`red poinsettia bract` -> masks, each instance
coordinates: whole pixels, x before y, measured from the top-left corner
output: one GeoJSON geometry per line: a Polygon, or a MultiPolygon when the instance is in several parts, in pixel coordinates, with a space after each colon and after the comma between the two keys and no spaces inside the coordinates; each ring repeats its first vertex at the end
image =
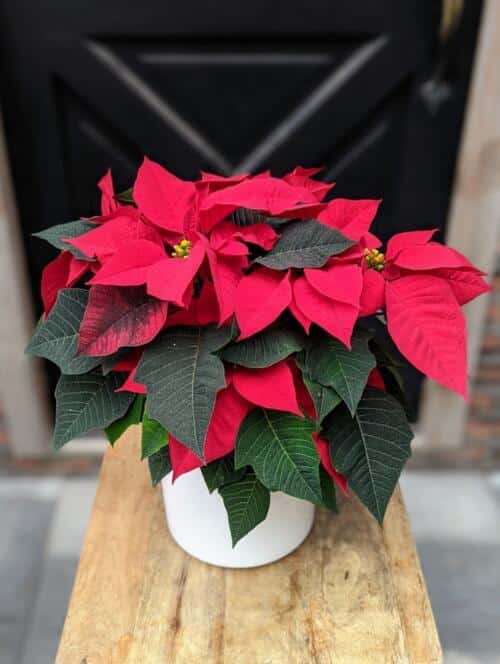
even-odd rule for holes
{"type": "MultiPolygon", "coordinates": [[[[42,272],[44,314],[30,351],[56,361],[66,376],[58,392],[58,413],[69,422],[61,395],[82,372],[89,376],[87,390],[97,391],[88,412],[101,413],[92,424],[108,426],[111,421],[147,415],[163,432],[152,445],[155,454],[166,448],[174,479],[191,470],[210,465],[214,487],[232,463],[234,474],[225,475],[227,482],[237,481],[246,471],[238,466],[252,454],[255,479],[267,488],[311,499],[334,483],[346,494],[348,484],[380,520],[389,496],[378,494],[381,485],[371,484],[364,464],[382,463],[383,454],[405,461],[410,433],[406,424],[387,428],[384,418],[402,418],[395,368],[389,364],[367,319],[374,315],[387,324],[388,334],[403,357],[424,374],[466,397],[467,393],[466,323],[460,307],[489,289],[482,272],[455,250],[433,240],[434,230],[402,232],[389,239],[386,249],[370,229],[382,201],[335,198],[333,185],[315,178],[320,169],[297,167],[279,179],[268,172],[225,176],[205,172],[194,182],[179,178],[151,160],[144,159],[131,190],[116,196],[110,171],[100,181],[101,215],[55,228],[46,238],[63,251],[42,272]],[[372,416],[371,431],[398,431],[403,438],[390,442],[401,455],[371,447],[363,428],[372,416]],[[276,463],[275,474],[265,467],[276,463]]],[[[56,429],[57,446],[67,442],[67,430],[76,431],[91,417],[77,418],[78,425],[56,429]]]]}

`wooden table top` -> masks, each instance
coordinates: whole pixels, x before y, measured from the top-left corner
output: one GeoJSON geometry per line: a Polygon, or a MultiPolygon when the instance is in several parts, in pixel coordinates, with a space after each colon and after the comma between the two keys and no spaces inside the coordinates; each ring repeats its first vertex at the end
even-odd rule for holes
{"type": "Polygon", "coordinates": [[[313,532],[297,551],[272,565],[249,570],[223,570],[192,559],[174,543],[167,530],[160,490],[151,489],[147,464],[139,462],[139,428],[130,429],[115,446],[107,451],[58,653],[56,664],[321,664],[382,664],[387,663],[432,664],[443,660],[433,615],[399,488],[391,501],[382,530],[354,497],[341,502],[339,516],[319,509],[313,532]]]}

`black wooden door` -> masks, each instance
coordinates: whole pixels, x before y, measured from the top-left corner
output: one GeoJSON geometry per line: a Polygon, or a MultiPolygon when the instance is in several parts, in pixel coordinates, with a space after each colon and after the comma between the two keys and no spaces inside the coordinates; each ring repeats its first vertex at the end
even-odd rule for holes
{"type": "Polygon", "coordinates": [[[0,28],[2,104],[11,159],[35,294],[42,266],[50,256],[50,249],[30,240],[29,234],[44,227],[98,210],[95,182],[110,165],[120,188],[127,188],[144,153],[183,177],[195,177],[201,168],[221,172],[254,171],[269,167],[280,173],[296,165],[325,165],[325,177],[337,179],[336,195],[385,198],[375,231],[385,237],[396,230],[443,225],[446,212],[480,6],[479,2],[466,2],[461,31],[452,55],[439,47],[438,32],[443,0],[253,0],[249,1],[149,0],[140,3],[121,0],[15,0],[0,0],[0,28]]]}

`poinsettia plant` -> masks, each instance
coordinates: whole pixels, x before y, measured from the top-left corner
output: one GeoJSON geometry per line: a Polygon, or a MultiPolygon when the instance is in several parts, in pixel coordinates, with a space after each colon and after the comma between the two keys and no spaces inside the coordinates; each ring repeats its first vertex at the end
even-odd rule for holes
{"type": "Polygon", "coordinates": [[[272,491],[279,491],[336,510],[335,490],[355,492],[380,523],[409,452],[412,435],[406,416],[397,359],[381,340],[385,329],[399,353],[424,374],[466,397],[466,325],[460,306],[489,289],[482,272],[456,251],[432,240],[434,230],[397,233],[382,251],[379,239],[369,231],[381,201],[334,198],[324,202],[333,186],[312,177],[320,170],[298,167],[280,179],[266,173],[225,177],[204,172],[196,182],[184,181],[146,158],[131,189],[115,196],[110,172],[98,183],[102,194],[101,215],[55,226],[37,234],[61,251],[41,276],[44,311],[27,351],[55,362],[63,373],[56,388],[55,448],[90,429],[105,428],[112,445],[130,425],[142,422],[142,458],[147,459],[154,485],[173,470],[173,479],[201,467],[209,491],[219,490],[226,507],[234,544],[266,517],[272,491]]]}

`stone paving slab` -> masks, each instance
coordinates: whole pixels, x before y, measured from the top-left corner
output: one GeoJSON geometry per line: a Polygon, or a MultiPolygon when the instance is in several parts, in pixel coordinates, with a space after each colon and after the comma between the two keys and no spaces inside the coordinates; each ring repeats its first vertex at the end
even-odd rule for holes
{"type": "Polygon", "coordinates": [[[424,572],[445,656],[445,664],[500,664],[500,474],[488,476],[480,473],[449,472],[445,473],[413,472],[404,475],[402,481],[403,491],[424,572]]]}
{"type": "Polygon", "coordinates": [[[47,541],[46,552],[39,589],[35,599],[20,664],[48,664],[54,661],[73,584],[85,532],[97,486],[97,479],[66,479],[63,484],[57,505],[55,509],[47,541]]]}
{"type": "MultiPolygon", "coordinates": [[[[70,596],[78,564],[78,558],[52,557],[45,561],[38,592],[34,604],[33,610],[22,649],[22,655],[15,664],[53,664],[55,659],[70,596]]],[[[4,664],[1,657],[0,664],[4,664]]]]}
{"type": "Polygon", "coordinates": [[[468,657],[483,664],[500,662],[500,601],[499,597],[500,581],[500,549],[497,545],[480,543],[476,544],[467,542],[420,540],[417,544],[444,652],[468,657]]]}
{"type": "Polygon", "coordinates": [[[45,490],[48,486],[41,488],[33,481],[32,492],[26,485],[21,487],[7,486],[2,481],[2,490],[0,494],[0,520],[1,526],[0,553],[0,664],[19,664],[26,637],[27,629],[40,582],[48,533],[57,496],[54,492],[55,486],[50,487],[49,497],[45,490]],[[7,496],[12,491],[12,497],[7,496]]]}
{"type": "Polygon", "coordinates": [[[497,501],[500,503],[500,473],[494,473],[487,478],[488,485],[490,489],[493,493],[497,501]]]}
{"type": "MultiPolygon", "coordinates": [[[[500,473],[487,475],[478,472],[414,472],[404,473],[402,481],[405,498],[425,574],[445,653],[445,664],[500,664],[500,473]]],[[[57,646],[76,569],[82,541],[96,488],[97,479],[67,478],[0,478],[0,517],[2,528],[0,544],[0,664],[52,664],[57,646]]]]}
{"type": "Polygon", "coordinates": [[[500,542],[500,533],[498,504],[492,491],[486,475],[478,472],[426,472],[416,471],[403,474],[401,482],[403,493],[410,515],[414,535],[417,540],[422,538],[431,539],[461,540],[479,542],[500,542]]]}

